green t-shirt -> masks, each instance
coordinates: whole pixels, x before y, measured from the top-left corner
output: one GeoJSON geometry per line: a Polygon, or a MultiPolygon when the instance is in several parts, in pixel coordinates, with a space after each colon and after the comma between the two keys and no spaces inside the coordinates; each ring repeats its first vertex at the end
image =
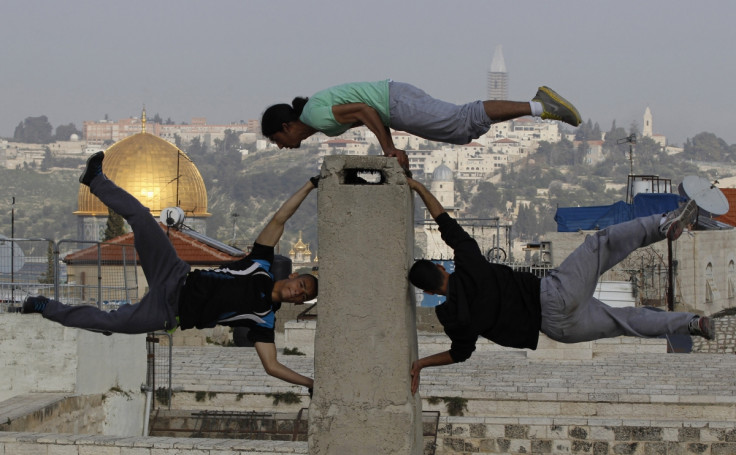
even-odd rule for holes
{"type": "Polygon", "coordinates": [[[299,119],[304,123],[314,128],[328,136],[338,136],[351,128],[352,124],[341,124],[335,120],[332,110],[332,106],[353,103],[363,103],[375,109],[378,113],[384,126],[389,126],[389,80],[374,82],[368,82],[348,83],[329,88],[316,93],[307,102],[299,119]]]}

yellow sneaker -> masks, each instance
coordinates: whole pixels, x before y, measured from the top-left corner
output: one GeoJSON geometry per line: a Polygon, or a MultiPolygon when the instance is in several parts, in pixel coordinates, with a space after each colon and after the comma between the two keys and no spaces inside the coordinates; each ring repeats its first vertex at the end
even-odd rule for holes
{"type": "Polygon", "coordinates": [[[572,104],[549,87],[541,86],[532,101],[536,101],[541,103],[543,107],[542,119],[559,120],[577,127],[581,122],[581,117],[577,110],[572,104]]]}

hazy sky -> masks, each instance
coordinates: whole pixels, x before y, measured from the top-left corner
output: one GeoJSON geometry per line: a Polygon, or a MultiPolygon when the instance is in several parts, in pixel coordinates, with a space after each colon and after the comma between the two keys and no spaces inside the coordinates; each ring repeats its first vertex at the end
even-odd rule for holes
{"type": "Polygon", "coordinates": [[[733,109],[736,78],[735,33],[736,2],[729,0],[699,2],[679,0],[556,1],[426,0],[373,0],[362,2],[346,0],[187,0],[65,1],[3,0],[0,4],[0,106],[0,136],[12,136],[15,127],[26,117],[46,115],[54,127],[72,122],[81,130],[82,121],[139,116],[144,103],[148,114],[189,122],[192,117],[206,117],[211,124],[258,118],[269,104],[284,102],[342,82],[389,78],[414,84],[439,98],[458,103],[486,97],[486,75],[496,45],[502,45],[510,80],[510,99],[529,100],[539,85],[548,85],[575,103],[584,117],[609,130],[613,120],[626,129],[635,121],[641,128],[643,111],[650,106],[655,132],[678,144],[702,131],[713,132],[730,144],[736,143],[733,109]]]}

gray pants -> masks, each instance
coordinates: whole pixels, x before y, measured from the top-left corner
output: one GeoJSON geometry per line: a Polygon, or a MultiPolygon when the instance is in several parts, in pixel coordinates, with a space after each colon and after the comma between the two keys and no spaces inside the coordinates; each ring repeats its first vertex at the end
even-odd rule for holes
{"type": "Polygon", "coordinates": [[[90,191],[106,205],[124,218],[132,228],[135,237],[134,245],[139,257],[140,264],[148,283],[149,290],[137,304],[123,305],[118,310],[107,312],[90,305],[73,306],[50,300],[43,313],[43,317],[66,326],[92,330],[132,334],[145,333],[158,330],[167,330],[175,327],[178,308],[179,294],[190,268],[188,264],[180,259],[167,236],[149,210],[130,194],[103,176],[98,176],[90,183],[90,191]]]}
{"type": "Polygon", "coordinates": [[[588,236],[580,246],[541,282],[542,333],[557,341],[567,343],[574,343],[624,335],[640,337],[656,337],[667,334],[689,334],[688,324],[696,315],[691,313],[675,312],[661,312],[639,307],[613,308],[593,297],[598,279],[605,272],[624,259],[635,250],[661,240],[665,237],[658,231],[661,215],[652,215],[612,226],[588,236]]]}
{"type": "Polygon", "coordinates": [[[490,128],[492,121],[487,115],[482,100],[461,105],[457,105],[436,99],[411,84],[389,81],[389,104],[390,126],[395,129],[406,132],[433,141],[464,145],[486,133],[490,128]]]}

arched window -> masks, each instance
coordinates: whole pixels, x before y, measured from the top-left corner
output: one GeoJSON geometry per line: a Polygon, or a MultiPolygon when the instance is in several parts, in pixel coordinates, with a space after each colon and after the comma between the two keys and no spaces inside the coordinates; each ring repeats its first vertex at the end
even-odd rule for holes
{"type": "Polygon", "coordinates": [[[712,263],[709,262],[706,267],[705,274],[705,303],[710,304],[714,303],[717,290],[714,283],[713,274],[713,270],[712,263]]]}

